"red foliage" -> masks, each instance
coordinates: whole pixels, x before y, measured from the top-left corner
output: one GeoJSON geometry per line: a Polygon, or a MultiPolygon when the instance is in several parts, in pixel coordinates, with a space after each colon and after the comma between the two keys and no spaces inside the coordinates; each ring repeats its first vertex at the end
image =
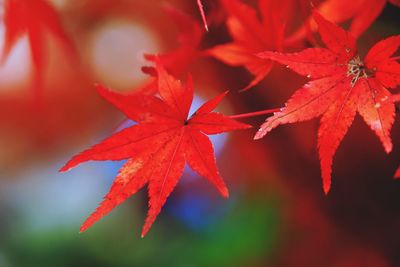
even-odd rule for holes
{"type": "Polygon", "coordinates": [[[394,88],[400,84],[400,65],[392,56],[400,46],[400,36],[391,37],[379,42],[371,48],[363,61],[358,57],[354,38],[347,32],[322,17],[319,13],[315,12],[314,17],[318,25],[321,37],[327,48],[309,48],[298,53],[286,54],[271,52],[264,52],[259,54],[260,58],[272,60],[283,64],[299,74],[313,79],[296,92],[288,101],[283,109],[267,119],[254,138],[260,139],[278,125],[307,120],[321,116],[321,123],[318,134],[318,146],[321,164],[324,192],[329,193],[331,182],[331,168],[333,157],[339,145],[353,121],[357,112],[363,117],[366,122],[381,140],[385,150],[388,154],[392,149],[390,131],[394,121],[395,108],[388,88],[394,88]]]}
{"type": "MultiPolygon", "coordinates": [[[[327,19],[336,23],[342,23],[351,19],[350,31],[354,37],[358,38],[360,36],[367,30],[378,17],[383,10],[387,2],[389,2],[400,7],[400,2],[395,0],[356,0],[352,1],[342,0],[324,0],[316,9],[327,19]]],[[[316,31],[316,25],[312,23],[312,17],[310,17],[303,27],[289,38],[290,42],[304,38],[309,30],[316,31]]]]}
{"type": "Polygon", "coordinates": [[[55,38],[63,44],[69,53],[74,54],[75,50],[71,41],[68,37],[63,28],[57,13],[52,6],[45,1],[41,0],[5,0],[5,9],[4,22],[6,31],[5,32],[5,38],[2,56],[2,62],[6,59],[19,38],[25,34],[28,36],[32,59],[36,71],[35,84],[35,98],[40,101],[42,75],[46,60],[46,50],[45,43],[47,33],[51,33],[55,38]]]}
{"type": "Polygon", "coordinates": [[[273,1],[263,0],[259,2],[259,7],[262,18],[261,22],[258,18],[256,10],[238,0],[222,0],[222,4],[228,14],[227,25],[229,32],[233,39],[231,43],[216,46],[207,51],[209,54],[229,65],[234,66],[244,66],[255,78],[242,90],[247,90],[258,84],[269,72],[272,66],[272,61],[258,58],[256,53],[266,50],[279,50],[282,48],[284,37],[285,21],[284,17],[287,13],[282,11],[292,9],[292,1],[288,0],[280,1],[273,1]]]}
{"type": "MultiPolygon", "coordinates": [[[[400,71],[399,56],[394,56],[400,45],[400,36],[389,37],[375,44],[369,51],[363,60],[358,56],[356,41],[377,18],[388,2],[400,7],[400,2],[393,0],[356,0],[352,1],[336,0],[315,0],[315,13],[310,1],[287,0],[258,0],[254,6],[249,1],[233,0],[221,0],[213,3],[215,10],[208,8],[215,16],[207,14],[211,26],[226,18],[226,26],[230,37],[228,41],[211,42],[204,37],[205,31],[199,21],[194,20],[191,16],[172,8],[165,9],[177,26],[179,31],[177,48],[164,54],[144,55],[155,67],[143,67],[144,71],[155,76],[128,96],[110,92],[106,87],[97,86],[98,93],[138,124],[118,132],[100,143],[72,158],[60,171],[65,171],[83,162],[91,160],[117,160],[128,159],[127,163],[122,167],[105,199],[91,216],[82,225],[81,231],[85,230],[147,184],[149,192],[149,210],[142,232],[143,237],[149,230],[181,176],[186,162],[195,171],[209,180],[224,197],[228,197],[228,191],[217,169],[213,148],[207,135],[248,128],[247,124],[236,122],[234,118],[243,118],[275,112],[261,127],[254,139],[261,138],[278,125],[303,121],[321,117],[318,135],[318,146],[323,182],[323,189],[326,194],[330,190],[333,158],[341,142],[358,113],[379,138],[387,154],[393,149],[390,133],[394,121],[395,111],[394,102],[398,102],[389,90],[397,87],[400,83],[400,71]],[[282,109],[272,109],[227,117],[213,111],[226,94],[222,94],[204,104],[195,114],[188,118],[188,114],[193,98],[193,85],[190,77],[187,85],[183,86],[176,78],[188,72],[195,61],[205,55],[211,56],[230,66],[244,67],[254,77],[244,90],[254,87],[269,74],[275,62],[285,65],[297,73],[311,80],[294,93],[282,109]],[[326,48],[308,48],[296,53],[282,53],[306,45],[305,38],[317,45],[314,33],[317,29],[326,48]],[[348,31],[339,28],[336,24],[348,22],[350,27],[348,31]]],[[[45,37],[48,32],[59,41],[68,52],[75,54],[74,47],[64,30],[59,16],[53,7],[44,0],[5,0],[5,42],[2,60],[6,59],[20,37],[27,34],[35,71],[34,87],[36,99],[40,98],[41,81],[46,65],[45,37]]],[[[90,81],[86,81],[72,90],[69,84],[56,89],[70,92],[50,100],[55,109],[44,117],[41,112],[33,121],[29,115],[31,107],[25,107],[25,101],[12,103],[1,99],[4,107],[0,117],[7,119],[20,127],[31,128],[39,134],[39,146],[75,129],[89,121],[93,113],[85,116],[78,104],[82,98],[91,97],[90,92],[83,93],[78,87],[87,85],[90,81]],[[82,113],[73,120],[63,120],[73,111],[82,113]],[[62,100],[64,104],[69,103],[69,110],[58,103],[62,100]],[[21,113],[13,114],[14,109],[19,109],[21,113]],[[45,125],[37,124],[38,119],[45,125]]],[[[108,1],[87,1],[81,6],[96,14],[96,19],[110,13],[110,9],[117,5],[108,1]]],[[[208,26],[202,0],[196,1],[206,31],[208,26]]],[[[135,9],[135,3],[121,0],[119,9],[123,10],[125,5],[135,9]]],[[[258,166],[266,165],[256,153],[251,156],[258,159],[258,166]]],[[[286,79],[281,94],[290,83],[286,79]]],[[[63,78],[69,77],[64,72],[57,70],[63,78]]],[[[395,176],[400,176],[400,167],[395,176]]]]}
{"type": "Polygon", "coordinates": [[[92,160],[116,160],[129,159],[120,172],[105,199],[93,214],[82,224],[82,232],[148,183],[149,197],[149,209],[146,221],[142,231],[142,237],[147,233],[182,174],[186,162],[195,171],[209,180],[218,190],[223,197],[228,197],[228,190],[217,169],[212,144],[205,134],[216,134],[233,130],[250,128],[250,126],[235,121],[223,115],[213,111],[226,94],[222,94],[204,104],[188,119],[188,115],[193,96],[193,85],[190,77],[185,87],[166,72],[157,59],[158,89],[161,99],[154,96],[124,96],[113,93],[98,85],[98,92],[107,100],[116,106],[129,118],[140,123],[119,132],[100,143],[72,158],[60,171],[65,171],[85,161],[92,160]]]}

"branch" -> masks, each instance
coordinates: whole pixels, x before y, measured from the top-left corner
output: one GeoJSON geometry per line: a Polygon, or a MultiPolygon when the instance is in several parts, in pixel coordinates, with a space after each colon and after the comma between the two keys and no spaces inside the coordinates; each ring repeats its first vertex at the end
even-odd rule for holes
{"type": "MultiPolygon", "coordinates": [[[[279,108],[274,108],[276,109],[271,109],[254,112],[241,114],[229,116],[229,118],[234,119],[246,118],[251,117],[259,116],[269,114],[273,114],[274,112],[278,112],[282,110],[279,108]]],[[[399,97],[400,99],[400,96],[399,97]]]]}

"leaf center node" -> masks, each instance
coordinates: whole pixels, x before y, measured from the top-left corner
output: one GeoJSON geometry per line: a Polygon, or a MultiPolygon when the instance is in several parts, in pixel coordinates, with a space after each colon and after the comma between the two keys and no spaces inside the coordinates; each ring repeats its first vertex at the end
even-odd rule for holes
{"type": "Polygon", "coordinates": [[[360,78],[368,78],[369,76],[368,71],[364,64],[364,62],[359,58],[361,57],[357,56],[356,57],[349,61],[348,66],[347,76],[353,76],[351,82],[351,86],[353,87],[360,78]]]}

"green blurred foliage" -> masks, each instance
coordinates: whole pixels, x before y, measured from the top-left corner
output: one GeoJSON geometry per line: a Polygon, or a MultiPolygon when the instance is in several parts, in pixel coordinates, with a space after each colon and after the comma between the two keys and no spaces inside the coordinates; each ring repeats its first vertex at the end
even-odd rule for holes
{"type": "Polygon", "coordinates": [[[140,229],[141,222],[138,217],[132,225],[133,217],[127,218],[126,214],[132,214],[131,210],[115,214],[108,219],[104,220],[91,230],[84,234],[78,234],[77,229],[53,229],[45,232],[27,233],[20,232],[7,241],[5,253],[5,257],[9,265],[3,267],[25,266],[56,267],[86,266],[101,267],[164,266],[185,267],[194,266],[243,266],[251,262],[264,261],[269,258],[278,240],[279,222],[279,210],[274,200],[269,200],[264,197],[251,197],[238,203],[236,207],[222,219],[201,232],[192,232],[176,221],[165,216],[155,226],[147,237],[141,240],[138,230],[132,231],[132,229],[140,229]]]}

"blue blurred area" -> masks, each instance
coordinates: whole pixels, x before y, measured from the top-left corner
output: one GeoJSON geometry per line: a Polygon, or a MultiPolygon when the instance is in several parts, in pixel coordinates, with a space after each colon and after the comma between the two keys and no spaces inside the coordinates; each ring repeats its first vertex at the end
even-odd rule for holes
{"type": "Polygon", "coordinates": [[[48,162],[47,166],[36,167],[31,169],[27,169],[20,173],[20,177],[14,177],[15,182],[0,183],[0,192],[4,195],[8,205],[19,214],[23,219],[25,227],[41,230],[62,226],[75,226],[78,232],[78,227],[83,220],[96,206],[108,189],[113,177],[120,167],[122,166],[123,162],[90,162],[70,171],[66,173],[58,173],[58,169],[68,159],[52,162],[48,162]]]}
{"type": "MultiPolygon", "coordinates": [[[[188,228],[196,232],[201,232],[208,229],[218,222],[222,218],[236,206],[236,196],[232,193],[228,200],[219,196],[217,190],[206,190],[211,188],[210,187],[200,186],[204,190],[192,189],[188,186],[198,186],[199,182],[195,181],[179,191],[179,194],[175,194],[171,196],[165,207],[165,212],[169,213],[182,222],[188,228]]],[[[195,176],[197,180],[199,176],[195,176]]]]}

